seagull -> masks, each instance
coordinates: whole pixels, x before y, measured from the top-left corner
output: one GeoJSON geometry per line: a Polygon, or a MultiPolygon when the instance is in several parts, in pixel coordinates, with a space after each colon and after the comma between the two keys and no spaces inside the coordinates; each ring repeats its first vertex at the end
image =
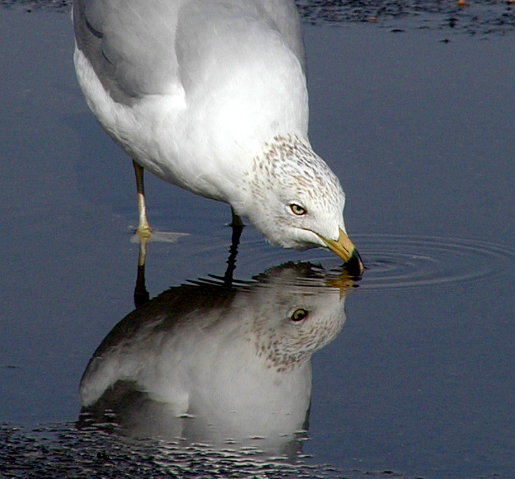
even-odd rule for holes
{"type": "Polygon", "coordinates": [[[311,395],[311,356],[336,338],[345,323],[345,297],[352,290],[353,280],[348,274],[332,278],[321,269],[308,263],[287,263],[267,270],[250,280],[229,288],[222,282],[198,280],[170,288],[130,313],[113,328],[94,353],[81,379],[80,390],[82,413],[98,424],[115,421],[121,433],[131,437],[173,439],[180,438],[188,444],[206,443],[216,447],[226,447],[228,438],[232,440],[235,448],[256,447],[271,454],[279,454],[297,441],[298,433],[306,427],[311,395]]]}
{"type": "Polygon", "coordinates": [[[338,179],[325,162],[313,151],[308,138],[308,96],[305,71],[305,56],[299,15],[293,0],[75,0],[72,13],[75,36],[74,62],[78,80],[89,107],[109,136],[132,158],[136,176],[139,217],[138,233],[143,237],[152,235],[146,212],[143,176],[144,169],[168,182],[207,198],[230,203],[234,225],[243,225],[241,217],[246,217],[273,245],[300,250],[317,247],[329,249],[344,261],[349,272],[360,275],[364,268],[361,258],[346,232],[343,215],[345,195],[338,179]]]}

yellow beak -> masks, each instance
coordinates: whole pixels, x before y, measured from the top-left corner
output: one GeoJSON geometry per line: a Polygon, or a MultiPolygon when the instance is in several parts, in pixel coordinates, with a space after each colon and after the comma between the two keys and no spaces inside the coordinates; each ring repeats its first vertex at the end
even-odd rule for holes
{"type": "Polygon", "coordinates": [[[326,245],[328,249],[334,253],[344,261],[346,269],[350,274],[358,276],[362,274],[364,270],[364,266],[360,256],[354,245],[344,231],[340,227],[339,232],[339,236],[336,241],[325,238],[319,235],[319,236],[326,245]]]}

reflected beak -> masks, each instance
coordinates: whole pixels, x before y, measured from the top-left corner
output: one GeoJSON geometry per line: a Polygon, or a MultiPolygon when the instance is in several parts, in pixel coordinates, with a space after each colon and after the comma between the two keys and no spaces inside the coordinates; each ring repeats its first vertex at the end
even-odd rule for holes
{"type": "Polygon", "coordinates": [[[339,276],[329,278],[326,283],[327,286],[331,288],[335,288],[339,289],[339,295],[341,299],[347,295],[352,289],[355,284],[356,276],[351,274],[345,269],[339,272],[339,276]]]}
{"type": "Polygon", "coordinates": [[[327,239],[319,235],[319,236],[326,245],[328,249],[334,253],[344,261],[346,270],[353,276],[360,276],[364,270],[364,266],[360,256],[354,245],[344,231],[340,227],[338,240],[334,241],[334,240],[327,239]]]}

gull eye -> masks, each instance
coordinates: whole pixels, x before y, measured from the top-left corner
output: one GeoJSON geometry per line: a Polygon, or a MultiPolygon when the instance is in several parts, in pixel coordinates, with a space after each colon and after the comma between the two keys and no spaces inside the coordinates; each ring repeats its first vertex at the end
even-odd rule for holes
{"type": "Polygon", "coordinates": [[[303,207],[297,204],[293,203],[289,205],[291,210],[294,214],[298,216],[302,216],[306,214],[307,212],[307,210],[303,207]]]}
{"type": "Polygon", "coordinates": [[[300,308],[298,309],[297,309],[291,314],[290,319],[295,322],[298,322],[303,320],[308,317],[308,311],[304,309],[300,308]]]}

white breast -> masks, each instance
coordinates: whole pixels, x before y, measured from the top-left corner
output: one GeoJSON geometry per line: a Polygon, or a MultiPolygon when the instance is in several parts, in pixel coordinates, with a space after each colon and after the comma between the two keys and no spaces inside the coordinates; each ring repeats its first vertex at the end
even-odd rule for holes
{"type": "Polygon", "coordinates": [[[87,2],[75,2],[74,13],[77,44],[75,60],[79,81],[89,105],[106,130],[125,151],[145,168],[165,180],[204,196],[236,203],[244,192],[240,186],[250,168],[252,160],[274,136],[288,133],[306,137],[308,117],[303,51],[298,18],[293,1],[222,0],[208,3],[193,0],[161,1],[94,0],[87,2]]]}

